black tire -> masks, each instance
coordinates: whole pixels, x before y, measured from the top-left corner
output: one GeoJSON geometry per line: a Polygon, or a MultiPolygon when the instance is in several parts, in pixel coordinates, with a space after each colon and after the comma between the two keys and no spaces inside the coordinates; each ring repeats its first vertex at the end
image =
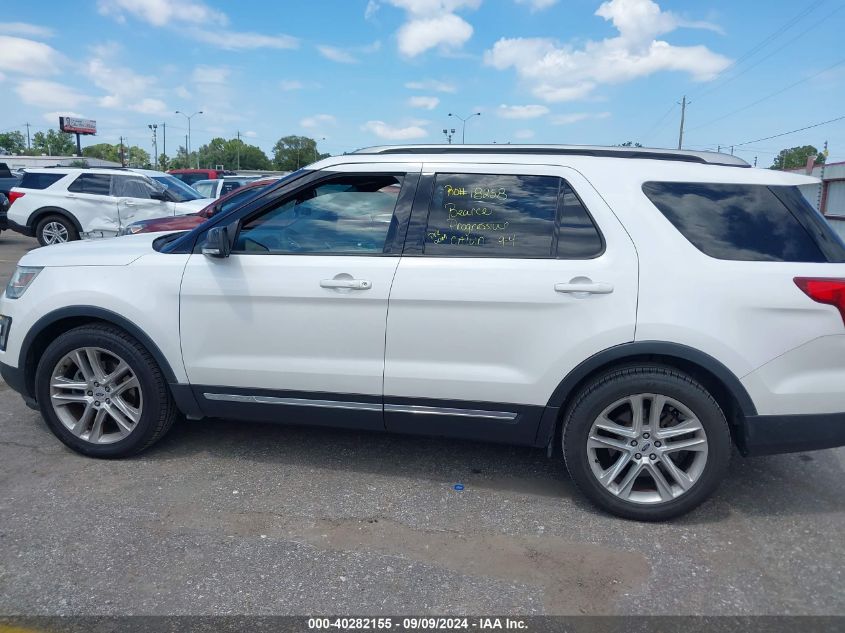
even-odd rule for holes
{"type": "Polygon", "coordinates": [[[57,242],[51,242],[45,234],[45,228],[54,223],[60,225],[67,233],[67,242],[79,240],[79,234],[72,222],[64,216],[56,214],[52,214],[44,217],[38,221],[35,231],[35,236],[41,246],[46,246],[57,242]]]}
{"type": "Polygon", "coordinates": [[[562,437],[563,450],[566,466],[577,487],[596,505],[613,514],[624,518],[645,521],[663,521],[685,514],[705,501],[716,489],[727,473],[731,452],[730,431],[723,411],[707,390],[689,376],[675,369],[658,365],[640,365],[623,367],[601,375],[585,386],[576,396],[564,414],[562,437]],[[619,400],[636,394],[660,394],[674,399],[691,411],[703,427],[707,442],[706,462],[697,479],[689,489],[670,501],[651,503],[638,503],[621,498],[606,488],[598,480],[591,467],[587,445],[591,427],[600,414],[619,400]]]}
{"type": "Polygon", "coordinates": [[[119,328],[104,324],[93,324],[76,328],[61,335],[50,344],[40,359],[35,378],[35,393],[43,418],[53,433],[64,443],[75,451],[87,456],[101,458],[119,458],[134,455],[148,448],[166,434],[178,416],[178,412],[163,374],[151,354],[131,336],[119,328]],[[96,444],[76,436],[62,423],[52,405],[50,383],[52,372],[61,359],[74,350],[84,347],[97,347],[112,353],[125,361],[138,380],[143,398],[143,405],[139,420],[127,437],[109,444],[96,444]]]}

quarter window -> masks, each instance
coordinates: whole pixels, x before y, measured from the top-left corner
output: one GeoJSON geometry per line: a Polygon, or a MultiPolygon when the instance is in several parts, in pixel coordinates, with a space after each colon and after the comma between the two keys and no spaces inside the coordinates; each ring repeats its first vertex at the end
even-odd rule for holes
{"type": "Polygon", "coordinates": [[[796,214],[800,209],[790,209],[772,189],[766,185],[650,182],[643,185],[643,192],[668,220],[700,251],[714,258],[726,260],[759,261],[823,262],[828,260],[796,214]]]}
{"type": "Polygon", "coordinates": [[[241,229],[235,244],[235,251],[250,253],[305,254],[310,253],[335,254],[380,254],[384,252],[403,178],[397,175],[368,175],[340,176],[307,188],[260,215],[247,221],[241,229]]]}
{"type": "Polygon", "coordinates": [[[21,181],[18,187],[23,188],[37,190],[42,190],[47,188],[68,174],[62,173],[49,173],[25,172],[21,181]]]}
{"type": "Polygon", "coordinates": [[[78,193],[83,193],[97,195],[110,196],[111,176],[103,174],[80,174],[68,187],[68,191],[78,193]]]}
{"type": "Polygon", "coordinates": [[[434,194],[430,206],[423,251],[425,255],[447,257],[561,258],[589,258],[598,255],[602,249],[601,238],[589,215],[568,183],[557,177],[543,176],[477,174],[440,174],[436,177],[434,194]]]}

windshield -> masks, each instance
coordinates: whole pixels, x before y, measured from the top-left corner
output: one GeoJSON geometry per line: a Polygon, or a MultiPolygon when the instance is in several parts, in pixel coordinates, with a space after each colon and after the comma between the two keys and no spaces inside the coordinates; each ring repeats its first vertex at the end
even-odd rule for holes
{"type": "Polygon", "coordinates": [[[222,212],[227,212],[232,209],[248,202],[255,198],[265,191],[267,188],[276,183],[270,183],[263,186],[257,186],[242,190],[228,198],[221,203],[215,206],[212,215],[222,212]]]}
{"type": "Polygon", "coordinates": [[[191,187],[180,180],[170,175],[164,174],[160,175],[152,176],[153,180],[157,181],[165,186],[175,202],[184,202],[204,198],[201,194],[191,187]]]}

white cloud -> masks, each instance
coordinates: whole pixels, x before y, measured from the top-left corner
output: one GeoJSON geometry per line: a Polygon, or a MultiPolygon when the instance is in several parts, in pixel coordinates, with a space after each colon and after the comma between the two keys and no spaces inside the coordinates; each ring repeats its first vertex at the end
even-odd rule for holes
{"type": "Polygon", "coordinates": [[[367,121],[362,127],[362,130],[369,132],[383,139],[390,140],[408,140],[422,138],[428,135],[427,131],[418,124],[412,123],[411,125],[404,127],[393,126],[379,120],[367,121]]]}
{"type": "Polygon", "coordinates": [[[304,118],[300,120],[300,125],[305,128],[317,128],[326,125],[336,125],[337,121],[333,115],[327,114],[317,114],[312,116],[304,118]]]}
{"type": "Polygon", "coordinates": [[[275,35],[268,35],[252,32],[245,32],[222,30],[211,30],[194,28],[184,31],[192,38],[204,43],[210,44],[222,49],[235,51],[240,50],[249,50],[261,48],[284,49],[296,49],[299,45],[299,40],[292,36],[283,34],[275,35]]]}
{"type": "Polygon", "coordinates": [[[54,35],[53,29],[43,26],[20,22],[6,22],[0,24],[0,33],[18,35],[41,38],[48,38],[54,35]]]}
{"type": "Polygon", "coordinates": [[[55,82],[35,79],[26,79],[21,81],[16,85],[15,90],[22,102],[29,105],[46,108],[73,108],[90,100],[90,97],[79,92],[69,86],[55,82]]]}
{"type": "Polygon", "coordinates": [[[710,81],[730,64],[730,60],[702,46],[676,46],[653,38],[681,27],[717,29],[709,23],[687,21],[670,12],[664,12],[653,0],[610,0],[599,7],[595,14],[610,21],[619,32],[619,36],[598,41],[586,41],[581,49],[546,38],[501,38],[485,55],[485,63],[500,70],[513,69],[534,95],[548,102],[569,101],[588,97],[599,85],[621,83],[662,71],[672,70],[689,73],[695,81],[710,81]]]}
{"type": "Polygon", "coordinates": [[[435,108],[439,105],[440,101],[439,97],[429,96],[413,96],[408,99],[408,105],[415,108],[421,108],[431,110],[435,108]]]}
{"type": "Polygon", "coordinates": [[[354,64],[360,62],[357,58],[347,51],[336,47],[325,45],[320,45],[316,48],[322,56],[332,61],[347,64],[354,64]]]}
{"type": "Polygon", "coordinates": [[[228,24],[228,18],[224,13],[214,9],[203,3],[196,0],[181,0],[177,2],[170,0],[99,0],[98,5],[99,12],[104,15],[111,15],[122,21],[125,21],[125,14],[129,14],[154,26],[164,26],[179,22],[194,24],[209,24],[224,25],[228,24]]]}
{"type": "Polygon", "coordinates": [[[119,22],[124,23],[128,15],[157,27],[167,27],[172,28],[193,39],[226,50],[250,50],[259,48],[292,49],[299,47],[299,39],[285,34],[269,35],[252,32],[231,31],[226,29],[230,21],[226,14],[198,0],[99,0],[98,5],[100,14],[112,16],[119,22]]]}
{"type": "Polygon", "coordinates": [[[192,74],[192,81],[196,83],[213,84],[225,84],[231,72],[229,68],[223,67],[217,67],[205,65],[196,66],[192,74]]]}
{"type": "Polygon", "coordinates": [[[182,99],[190,99],[192,96],[192,94],[185,86],[181,85],[176,87],[174,91],[177,96],[182,99]]]}
{"type": "Polygon", "coordinates": [[[246,137],[251,138],[255,138],[257,137],[257,133],[255,131],[249,130],[245,132],[244,131],[243,136],[246,137]]]}
{"type": "Polygon", "coordinates": [[[365,14],[364,15],[365,19],[369,19],[373,17],[380,7],[380,6],[376,0],[368,0],[365,10],[365,14]]]}
{"type": "Polygon", "coordinates": [[[445,49],[457,49],[470,39],[473,33],[473,27],[467,22],[455,14],[447,14],[437,17],[411,20],[403,25],[398,32],[399,49],[402,54],[409,57],[414,57],[428,50],[439,46],[445,49]]]}
{"type": "Polygon", "coordinates": [[[448,82],[428,79],[427,80],[407,82],[405,85],[406,88],[414,90],[422,90],[449,93],[454,93],[457,91],[457,87],[453,84],[448,82]]]}
{"type": "Polygon", "coordinates": [[[497,115],[502,118],[513,119],[527,119],[536,118],[549,113],[549,109],[545,106],[541,105],[508,105],[502,104],[497,109],[497,115]]]}
{"type": "Polygon", "coordinates": [[[4,73],[0,72],[0,82],[1,82],[5,81],[6,77],[6,76],[4,73]]]}
{"type": "Polygon", "coordinates": [[[55,74],[63,61],[62,55],[46,44],[23,38],[0,35],[0,70],[30,75],[40,75],[55,74]]]}
{"type": "Polygon", "coordinates": [[[520,129],[515,132],[514,135],[515,138],[523,140],[533,138],[535,135],[534,131],[530,129],[520,129]]]}
{"type": "Polygon", "coordinates": [[[397,33],[399,52],[408,57],[414,57],[434,48],[438,48],[444,52],[450,52],[461,48],[472,36],[473,28],[467,21],[454,13],[462,9],[475,9],[480,6],[481,0],[385,0],[390,4],[406,11],[406,20],[397,33]]]}
{"type": "Polygon", "coordinates": [[[280,83],[280,88],[284,91],[291,91],[302,90],[305,86],[301,81],[295,80],[282,80],[280,83]]]}
{"type": "Polygon", "coordinates": [[[159,99],[151,98],[144,98],[139,101],[131,103],[127,106],[129,110],[145,114],[151,114],[160,115],[167,114],[169,111],[165,102],[159,99]]]}
{"type": "Polygon", "coordinates": [[[611,116],[610,112],[586,113],[580,112],[582,113],[573,113],[557,115],[550,117],[550,122],[555,125],[567,125],[591,119],[604,119],[611,116]]]}
{"type": "Polygon", "coordinates": [[[558,0],[514,0],[519,4],[528,5],[533,13],[534,12],[543,10],[549,8],[555,4],[556,4],[558,0]]]}
{"type": "Polygon", "coordinates": [[[126,108],[135,109],[139,107],[148,108],[153,106],[149,103],[143,106],[141,104],[143,99],[151,99],[150,94],[158,82],[156,77],[141,75],[126,67],[115,66],[101,58],[96,56],[88,61],[85,71],[90,80],[99,88],[107,93],[99,99],[99,103],[102,107],[113,108],[126,108]]]}

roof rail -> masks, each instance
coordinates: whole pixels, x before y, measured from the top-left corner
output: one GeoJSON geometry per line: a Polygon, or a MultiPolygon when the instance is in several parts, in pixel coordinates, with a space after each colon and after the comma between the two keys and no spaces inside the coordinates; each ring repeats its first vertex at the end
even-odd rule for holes
{"type": "Polygon", "coordinates": [[[565,155],[676,161],[715,165],[741,167],[751,167],[746,161],[736,156],[716,152],[616,146],[493,144],[482,145],[421,144],[417,145],[377,146],[355,150],[352,154],[503,154],[565,155]]]}
{"type": "Polygon", "coordinates": [[[126,171],[131,168],[116,166],[104,166],[90,165],[86,166],[72,165],[47,165],[45,166],[34,166],[31,168],[46,169],[50,169],[54,168],[61,169],[102,169],[121,170],[126,171]]]}

